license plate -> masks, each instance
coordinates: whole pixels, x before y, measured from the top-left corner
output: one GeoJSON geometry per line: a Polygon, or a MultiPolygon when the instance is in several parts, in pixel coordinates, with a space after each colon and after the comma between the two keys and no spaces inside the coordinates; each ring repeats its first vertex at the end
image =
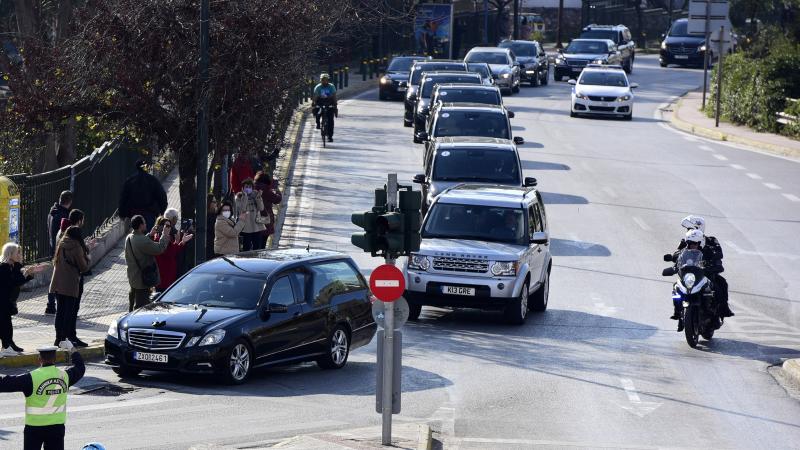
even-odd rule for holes
{"type": "Polygon", "coordinates": [[[147,353],[139,352],[134,352],[133,357],[134,360],[145,362],[166,363],[168,362],[168,355],[164,354],[147,353]]]}
{"type": "Polygon", "coordinates": [[[605,102],[601,102],[600,105],[600,106],[605,107],[609,107],[610,105],[610,104],[605,102]]]}
{"type": "Polygon", "coordinates": [[[677,59],[689,59],[688,55],[675,55],[674,58],[677,59]]]}
{"type": "Polygon", "coordinates": [[[475,288],[464,287],[450,286],[443,286],[442,291],[444,294],[451,295],[472,296],[475,296],[475,288]]]}
{"type": "Polygon", "coordinates": [[[580,68],[573,68],[572,71],[578,73],[582,71],[584,69],[580,68]]]}
{"type": "Polygon", "coordinates": [[[403,92],[407,91],[407,87],[403,86],[399,86],[397,89],[398,92],[403,92]]]}

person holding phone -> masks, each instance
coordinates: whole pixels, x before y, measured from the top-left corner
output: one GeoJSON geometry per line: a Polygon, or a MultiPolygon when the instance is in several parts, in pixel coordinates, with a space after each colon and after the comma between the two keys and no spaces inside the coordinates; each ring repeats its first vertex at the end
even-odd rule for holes
{"type": "Polygon", "coordinates": [[[239,235],[244,228],[251,212],[245,211],[239,214],[238,220],[233,217],[233,208],[230,202],[226,201],[221,204],[215,224],[214,230],[215,234],[214,245],[214,253],[215,257],[231,254],[239,253],[239,235]]]}

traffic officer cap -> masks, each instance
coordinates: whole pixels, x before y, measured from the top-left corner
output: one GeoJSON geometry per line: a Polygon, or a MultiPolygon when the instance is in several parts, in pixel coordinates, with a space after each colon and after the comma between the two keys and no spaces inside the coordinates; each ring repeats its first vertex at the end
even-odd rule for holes
{"type": "Polygon", "coordinates": [[[43,346],[36,349],[40,353],[56,352],[59,348],[60,347],[50,345],[48,346],[43,346]]]}

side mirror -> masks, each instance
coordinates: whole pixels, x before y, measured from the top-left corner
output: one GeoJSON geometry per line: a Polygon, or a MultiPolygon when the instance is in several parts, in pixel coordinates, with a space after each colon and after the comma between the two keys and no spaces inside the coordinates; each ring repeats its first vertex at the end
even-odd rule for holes
{"type": "Polygon", "coordinates": [[[673,255],[671,254],[664,254],[663,259],[666,262],[673,262],[673,255]]]}
{"type": "Polygon", "coordinates": [[[288,311],[288,306],[284,305],[274,304],[268,304],[268,309],[270,313],[287,313],[288,311]]]}
{"type": "Polygon", "coordinates": [[[667,268],[662,271],[662,276],[671,276],[675,275],[676,271],[675,268],[671,267],[669,268],[667,268]]]}
{"type": "Polygon", "coordinates": [[[413,181],[415,183],[421,184],[425,184],[426,181],[425,176],[424,174],[418,174],[414,176],[413,181]]]}
{"type": "Polygon", "coordinates": [[[536,178],[532,177],[525,177],[524,180],[524,186],[527,187],[533,187],[537,186],[538,182],[536,178]]]}
{"type": "Polygon", "coordinates": [[[549,237],[547,232],[535,232],[532,236],[530,241],[534,244],[547,244],[549,241],[549,237]]]}
{"type": "Polygon", "coordinates": [[[632,83],[631,82],[630,87],[631,89],[635,89],[639,87],[638,83],[634,83],[636,82],[632,83]]]}
{"type": "Polygon", "coordinates": [[[516,136],[512,138],[515,145],[523,145],[525,142],[524,138],[519,136],[516,136]]]}
{"type": "Polygon", "coordinates": [[[507,113],[509,118],[513,118],[515,117],[515,113],[513,111],[507,110],[507,113]]]}
{"type": "Polygon", "coordinates": [[[573,79],[569,79],[568,82],[568,84],[573,85],[573,86],[577,84],[577,80],[573,79]]]}
{"type": "Polygon", "coordinates": [[[259,319],[265,322],[269,320],[271,316],[270,309],[270,307],[271,306],[267,305],[259,309],[258,313],[259,319]]]}

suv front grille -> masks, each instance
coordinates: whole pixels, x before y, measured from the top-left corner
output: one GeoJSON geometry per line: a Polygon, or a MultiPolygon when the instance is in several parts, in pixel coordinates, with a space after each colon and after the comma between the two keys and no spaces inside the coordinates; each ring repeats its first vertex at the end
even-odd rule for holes
{"type": "Polygon", "coordinates": [[[589,96],[589,99],[592,101],[611,102],[616,101],[616,97],[598,96],[589,96]]]}
{"type": "Polygon", "coordinates": [[[568,65],[574,67],[584,67],[588,64],[589,60],[578,60],[572,59],[567,61],[568,65]]]}
{"type": "Polygon", "coordinates": [[[151,350],[169,350],[178,348],[185,337],[185,333],[160,330],[140,329],[130,329],[128,332],[128,340],[129,344],[135,347],[151,350]]]}
{"type": "Polygon", "coordinates": [[[487,273],[489,268],[488,261],[473,259],[460,258],[442,257],[435,257],[433,260],[433,269],[440,271],[458,272],[467,273],[487,273]]]}
{"type": "Polygon", "coordinates": [[[689,55],[693,54],[697,52],[697,45],[687,47],[682,44],[671,44],[673,45],[668,45],[668,49],[670,53],[678,55],[689,55]]]}

